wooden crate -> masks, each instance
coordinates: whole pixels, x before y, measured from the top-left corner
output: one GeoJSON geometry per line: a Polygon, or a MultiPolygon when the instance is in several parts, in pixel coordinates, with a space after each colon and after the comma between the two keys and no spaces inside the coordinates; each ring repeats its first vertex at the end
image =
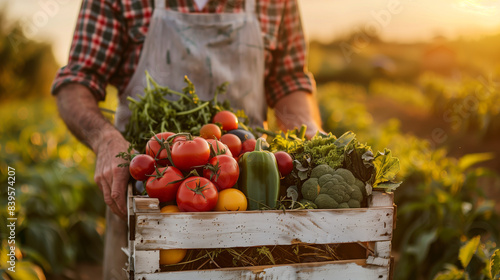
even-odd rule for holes
{"type": "Polygon", "coordinates": [[[391,241],[394,227],[395,207],[393,203],[393,195],[375,191],[368,199],[368,208],[323,210],[263,211],[229,212],[173,213],[160,213],[158,200],[144,197],[134,197],[129,190],[129,219],[130,239],[128,248],[129,262],[128,271],[131,279],[144,280],[169,279],[307,279],[340,279],[392,279],[391,241]],[[328,244],[366,242],[372,248],[367,251],[366,258],[338,261],[262,266],[169,272],[160,272],[159,257],[159,249],[172,249],[179,248],[188,249],[246,247],[274,245],[291,245],[299,243],[328,244]]]}

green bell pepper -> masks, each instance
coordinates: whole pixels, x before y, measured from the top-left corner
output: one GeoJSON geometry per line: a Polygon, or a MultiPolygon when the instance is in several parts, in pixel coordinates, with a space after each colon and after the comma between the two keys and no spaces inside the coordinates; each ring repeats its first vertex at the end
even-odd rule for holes
{"type": "Polygon", "coordinates": [[[258,139],[254,151],[243,154],[239,161],[240,169],[238,184],[239,189],[248,197],[248,210],[257,210],[265,206],[275,209],[280,189],[280,178],[276,158],[271,152],[265,151],[262,148],[262,139],[258,139]]]}

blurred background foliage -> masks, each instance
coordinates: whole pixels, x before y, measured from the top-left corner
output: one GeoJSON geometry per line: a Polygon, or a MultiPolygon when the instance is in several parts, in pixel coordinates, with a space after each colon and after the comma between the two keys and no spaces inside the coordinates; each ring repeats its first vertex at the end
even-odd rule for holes
{"type": "MultiPolygon", "coordinates": [[[[93,181],[94,154],[69,134],[63,122],[58,118],[56,104],[50,94],[50,85],[59,66],[55,61],[50,44],[36,42],[25,37],[18,25],[14,25],[10,30],[0,29],[0,97],[2,101],[0,105],[0,117],[2,124],[0,128],[0,181],[7,182],[8,166],[16,169],[16,244],[18,260],[15,273],[10,272],[5,258],[8,252],[7,239],[7,185],[0,190],[1,263],[0,270],[3,279],[80,279],[75,264],[80,262],[100,263],[102,259],[104,224],[104,206],[100,192],[93,181]]],[[[0,27],[4,26],[5,15],[0,12],[0,27]]]]}
{"type": "MultiPolygon", "coordinates": [[[[500,197],[499,162],[500,110],[498,101],[500,92],[500,34],[487,36],[473,41],[465,39],[449,40],[437,37],[434,42],[409,44],[386,42],[373,35],[363,47],[356,44],[357,33],[352,33],[328,43],[310,42],[309,70],[315,75],[318,86],[317,96],[325,130],[340,135],[349,129],[356,133],[359,140],[368,143],[375,151],[389,147],[401,161],[400,179],[404,181],[395,196],[398,216],[393,245],[396,264],[394,279],[431,279],[440,272],[439,279],[465,279],[463,273],[455,278],[445,278],[453,272],[463,270],[459,257],[460,248],[475,236],[481,236],[478,247],[491,252],[498,247],[500,235],[500,197]],[[351,47],[350,55],[344,51],[351,47]]],[[[7,253],[6,210],[6,187],[0,190],[1,239],[0,274],[4,279],[82,279],[83,271],[102,261],[104,222],[104,206],[100,192],[93,181],[94,154],[71,136],[58,116],[54,100],[50,95],[50,85],[58,67],[49,44],[32,41],[24,36],[16,24],[7,30],[0,27],[0,117],[2,121],[0,128],[0,181],[6,182],[8,165],[16,169],[17,241],[18,273],[10,273],[3,259],[7,253]]],[[[112,110],[116,105],[116,91],[112,93],[102,106],[112,110]]],[[[486,261],[473,261],[467,264],[478,271],[484,270],[486,261]]],[[[469,279],[489,279],[485,274],[475,273],[469,279]]],[[[4,26],[4,15],[0,12],[0,26],[4,26]]]]}

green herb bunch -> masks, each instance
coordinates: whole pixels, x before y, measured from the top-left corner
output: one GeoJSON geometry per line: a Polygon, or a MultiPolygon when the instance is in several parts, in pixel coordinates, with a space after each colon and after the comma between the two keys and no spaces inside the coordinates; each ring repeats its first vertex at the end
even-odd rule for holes
{"type": "MultiPolygon", "coordinates": [[[[127,98],[130,102],[129,107],[131,111],[131,117],[124,133],[124,137],[133,145],[136,150],[143,151],[147,142],[152,137],[152,132],[156,133],[169,131],[177,133],[182,132],[188,132],[194,135],[198,135],[201,127],[205,124],[210,123],[213,117],[217,112],[225,110],[233,111],[228,101],[220,102],[217,99],[218,95],[226,93],[228,83],[222,84],[216,88],[213,99],[206,101],[201,101],[196,92],[193,83],[185,76],[186,87],[183,88],[182,92],[175,91],[165,86],[160,86],[146,71],[147,85],[144,95],[137,100],[131,97],[127,98]],[[178,100],[170,100],[172,96],[178,96],[178,100]]],[[[247,123],[248,119],[242,111],[238,111],[237,115],[243,123],[247,123]]]]}

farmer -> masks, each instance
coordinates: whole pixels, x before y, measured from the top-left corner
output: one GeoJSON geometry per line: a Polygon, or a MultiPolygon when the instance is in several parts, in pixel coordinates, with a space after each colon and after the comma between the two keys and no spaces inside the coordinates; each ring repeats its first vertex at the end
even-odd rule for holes
{"type": "Polygon", "coordinates": [[[305,69],[305,57],[306,47],[296,0],[281,1],[259,0],[227,0],[223,1],[205,0],[124,0],[120,1],[102,0],[84,0],[79,15],[67,66],[60,69],[53,84],[52,92],[57,98],[59,112],[71,132],[96,153],[95,181],[101,190],[107,205],[104,265],[104,279],[125,279],[123,267],[127,260],[120,248],[127,247],[126,198],[126,186],[129,178],[128,169],[117,167],[121,160],[114,157],[120,152],[128,150],[129,144],[120,133],[124,129],[130,115],[127,99],[143,93],[146,69],[160,85],[165,85],[175,90],[180,90],[185,86],[182,78],[186,75],[192,80],[201,99],[209,99],[216,86],[226,81],[230,83],[226,97],[230,100],[233,107],[245,110],[253,124],[262,125],[265,119],[267,107],[274,107],[278,124],[284,129],[298,127],[305,123],[308,128],[307,135],[312,136],[319,128],[317,107],[311,94],[314,90],[314,82],[305,69]],[[117,86],[119,94],[119,103],[115,117],[115,125],[110,124],[103,116],[98,107],[98,101],[104,100],[107,84],[117,86]]]}

